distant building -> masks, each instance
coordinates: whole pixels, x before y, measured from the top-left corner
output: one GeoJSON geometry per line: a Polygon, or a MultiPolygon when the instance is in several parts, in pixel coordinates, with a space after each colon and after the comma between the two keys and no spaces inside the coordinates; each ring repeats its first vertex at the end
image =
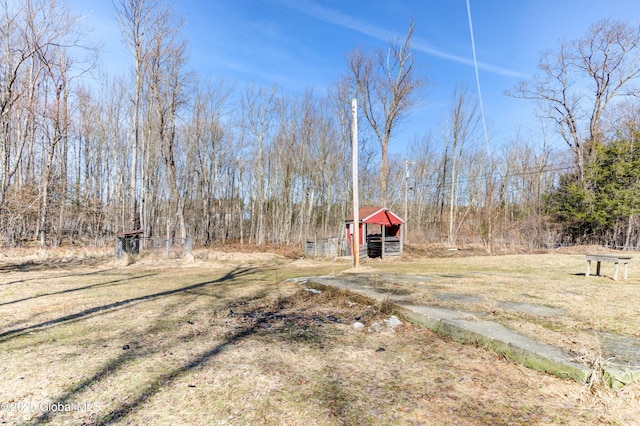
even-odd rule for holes
{"type": "MultiPolygon", "coordinates": [[[[403,251],[403,228],[404,220],[393,212],[383,207],[377,206],[359,208],[358,240],[360,245],[360,257],[380,257],[400,255],[403,251]],[[378,230],[380,233],[373,233],[378,230]]],[[[354,227],[354,217],[351,215],[346,218],[345,223],[346,238],[348,243],[349,250],[348,254],[352,255],[354,227]]]]}

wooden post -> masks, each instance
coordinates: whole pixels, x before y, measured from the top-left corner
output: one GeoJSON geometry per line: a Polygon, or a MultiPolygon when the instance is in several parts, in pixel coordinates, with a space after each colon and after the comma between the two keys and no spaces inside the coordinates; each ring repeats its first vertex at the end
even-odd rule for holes
{"type": "Polygon", "coordinates": [[[381,247],[381,259],[384,259],[385,249],[386,231],[386,225],[382,225],[382,229],[381,232],[382,236],[381,247]]]}
{"type": "Polygon", "coordinates": [[[168,218],[167,217],[166,234],[166,239],[167,259],[170,259],[171,248],[170,231],[170,226],[168,218]]]}
{"type": "Polygon", "coordinates": [[[353,98],[352,101],[352,172],[353,198],[353,214],[354,222],[352,242],[353,246],[352,252],[353,254],[353,268],[358,270],[359,264],[359,249],[360,231],[359,204],[358,181],[358,136],[357,113],[357,99],[353,98]]]}
{"type": "Polygon", "coordinates": [[[405,161],[404,163],[405,167],[405,188],[404,211],[404,215],[405,225],[407,220],[408,214],[408,191],[409,175],[408,166],[409,162],[405,161]]]}

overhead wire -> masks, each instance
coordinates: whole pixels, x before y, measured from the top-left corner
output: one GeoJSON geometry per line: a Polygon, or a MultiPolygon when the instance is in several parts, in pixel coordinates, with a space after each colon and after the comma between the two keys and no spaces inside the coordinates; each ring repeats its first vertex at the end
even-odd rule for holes
{"type": "Polygon", "coordinates": [[[470,0],[466,0],[467,11],[469,26],[471,41],[473,56],[473,60],[474,64],[476,81],[480,110],[481,117],[483,128],[484,144],[483,155],[487,148],[488,144],[488,139],[486,123],[480,82],[478,64],[476,52],[475,41],[471,11],[470,0]]]}
{"type": "MultiPolygon", "coordinates": [[[[566,163],[550,164],[534,170],[527,170],[527,171],[515,169],[508,173],[504,173],[504,171],[498,170],[493,171],[490,176],[505,179],[505,178],[509,179],[523,176],[539,174],[544,174],[561,171],[570,170],[576,168],[575,163],[571,162],[564,162],[566,163]]],[[[481,176],[471,177],[467,176],[459,178],[458,183],[479,183],[487,180],[489,176],[481,176]]],[[[418,188],[430,186],[431,182],[419,182],[415,181],[413,186],[418,188]]],[[[442,183],[445,187],[451,184],[451,180],[446,180],[442,183]]]]}

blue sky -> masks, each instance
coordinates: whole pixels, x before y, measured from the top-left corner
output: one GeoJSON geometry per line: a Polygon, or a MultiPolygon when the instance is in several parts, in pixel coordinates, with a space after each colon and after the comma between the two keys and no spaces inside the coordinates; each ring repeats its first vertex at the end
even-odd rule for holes
{"type": "MultiPolygon", "coordinates": [[[[414,138],[430,133],[439,138],[456,86],[466,85],[470,92],[478,95],[466,0],[184,0],[175,3],[175,8],[185,19],[184,35],[189,44],[190,66],[206,79],[224,78],[228,83],[235,82],[239,88],[250,83],[269,87],[276,84],[285,91],[295,93],[311,89],[320,94],[346,71],[346,55],[356,47],[381,48],[388,46],[389,40],[404,36],[411,20],[415,21],[414,45],[416,60],[424,70],[431,86],[422,106],[413,110],[392,142],[391,151],[400,154],[414,138]]],[[[506,97],[504,92],[534,75],[541,51],[559,46],[559,40],[570,40],[583,36],[591,24],[603,18],[626,20],[634,24],[640,21],[640,0],[469,0],[489,144],[493,147],[512,142],[517,135],[523,138],[536,138],[540,126],[529,101],[506,97]]],[[[72,0],[74,11],[83,15],[86,23],[94,27],[93,35],[104,43],[103,62],[115,71],[129,66],[131,60],[121,43],[117,26],[113,21],[109,0],[94,1],[72,0]]]]}

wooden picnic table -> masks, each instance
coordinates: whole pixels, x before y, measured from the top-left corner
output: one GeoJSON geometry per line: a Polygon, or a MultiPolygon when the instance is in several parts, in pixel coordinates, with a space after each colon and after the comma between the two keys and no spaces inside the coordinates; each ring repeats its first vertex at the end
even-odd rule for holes
{"type": "Polygon", "coordinates": [[[590,276],[590,269],[592,261],[596,261],[596,276],[600,276],[601,262],[607,262],[614,263],[614,274],[613,279],[616,280],[618,279],[618,272],[620,262],[624,265],[623,279],[627,279],[628,267],[631,257],[629,256],[612,255],[596,254],[588,254],[586,257],[587,262],[586,273],[586,277],[590,276]]]}

